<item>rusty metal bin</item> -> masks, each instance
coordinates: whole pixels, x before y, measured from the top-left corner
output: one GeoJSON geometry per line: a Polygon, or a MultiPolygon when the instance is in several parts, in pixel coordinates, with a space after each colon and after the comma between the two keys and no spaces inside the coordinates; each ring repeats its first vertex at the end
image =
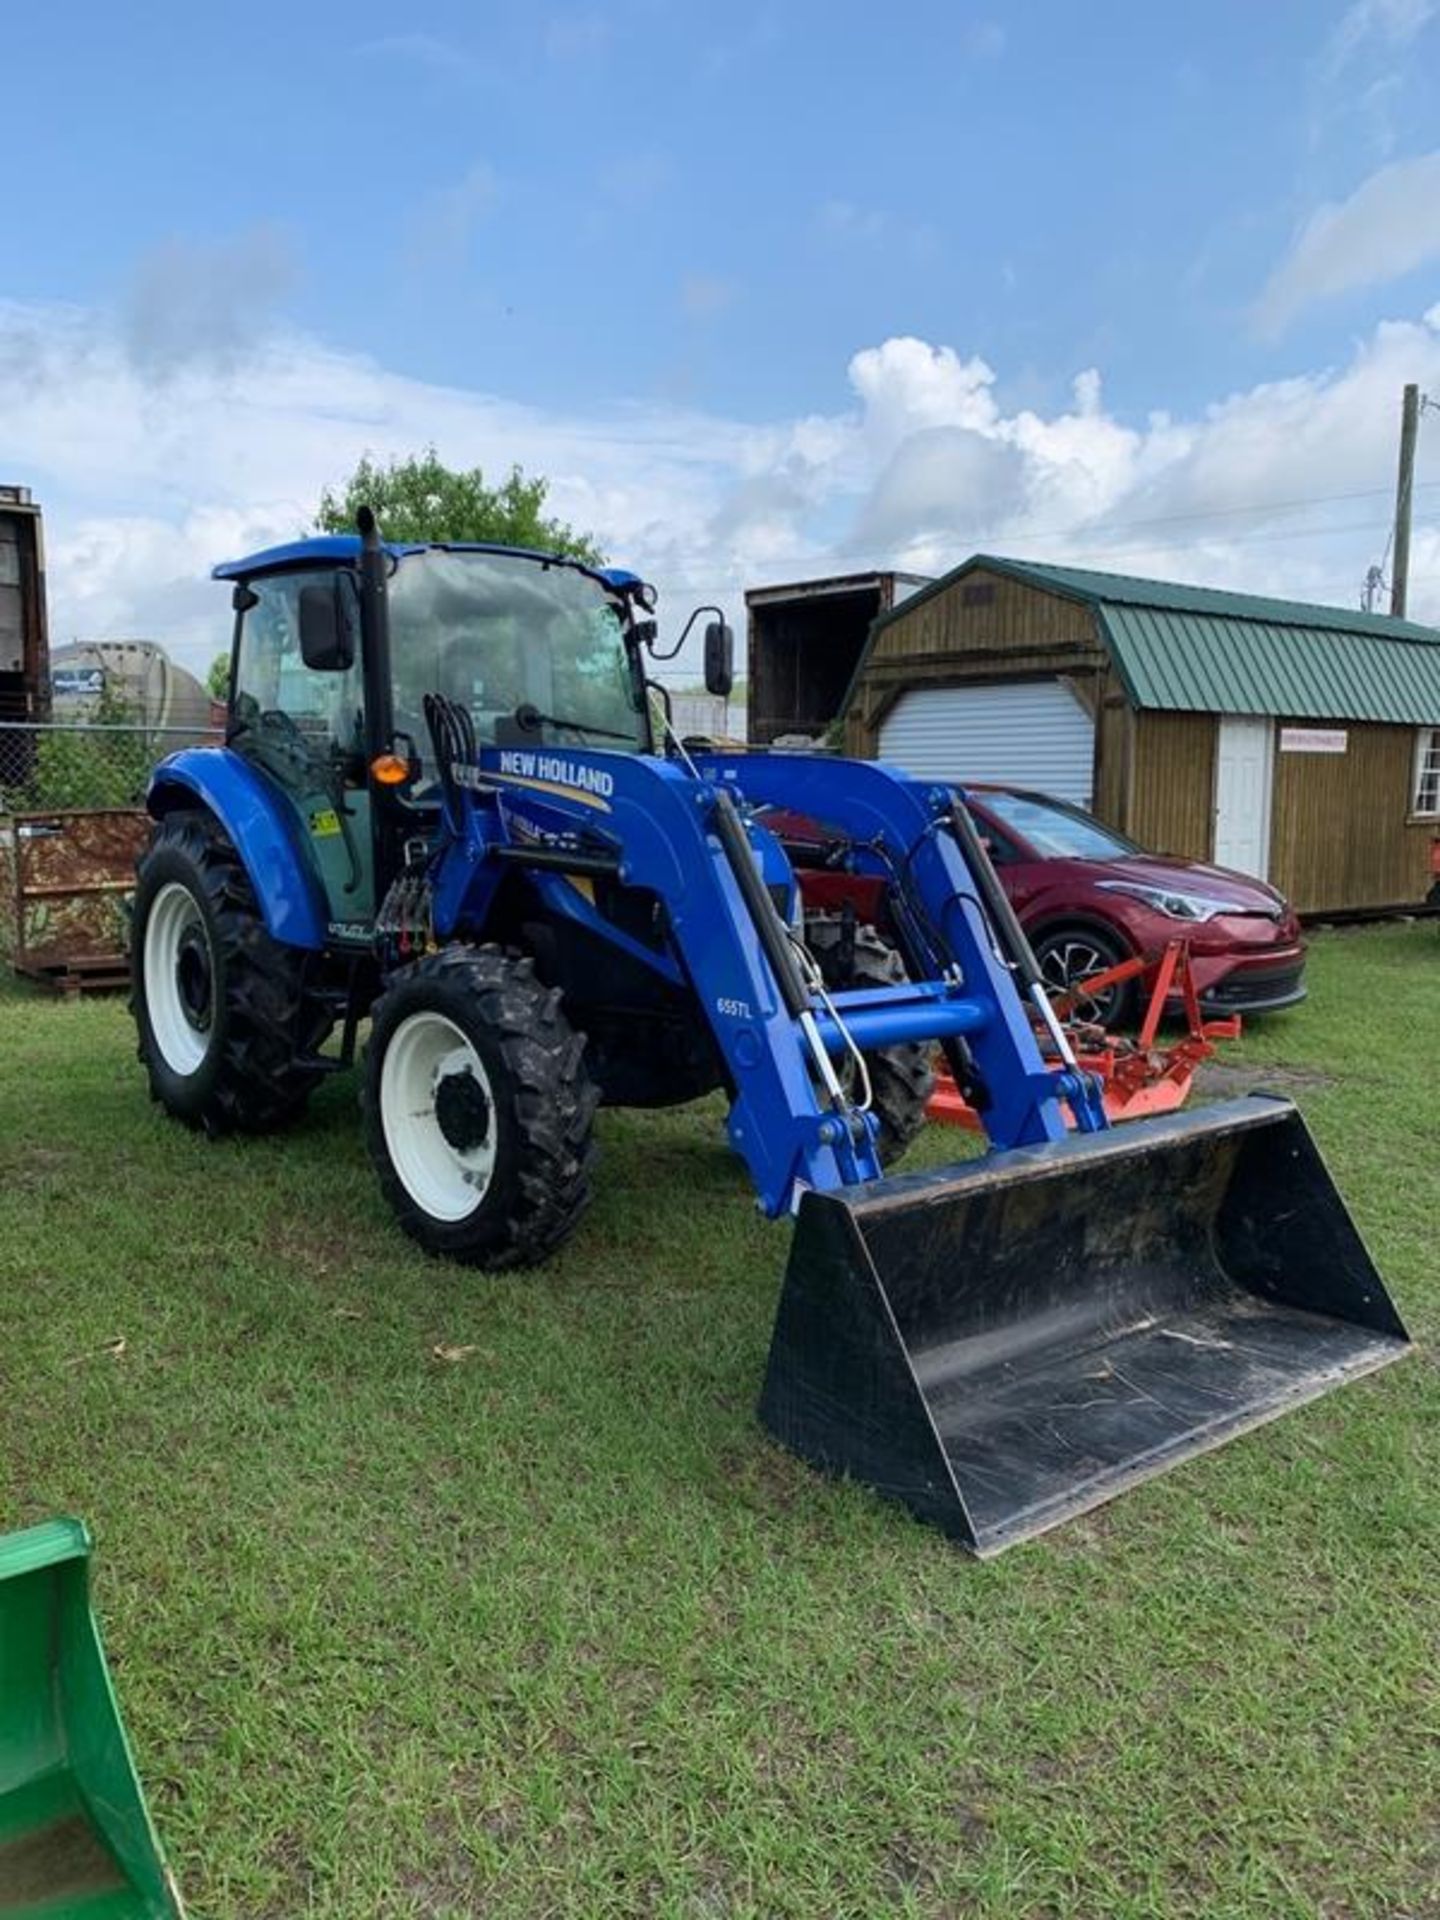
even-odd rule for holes
{"type": "Polygon", "coordinates": [[[10,874],[12,964],[18,973],[66,991],[124,985],[128,977],[124,900],[133,885],[135,863],[152,825],[144,810],[126,808],[18,812],[0,820],[10,874]]]}

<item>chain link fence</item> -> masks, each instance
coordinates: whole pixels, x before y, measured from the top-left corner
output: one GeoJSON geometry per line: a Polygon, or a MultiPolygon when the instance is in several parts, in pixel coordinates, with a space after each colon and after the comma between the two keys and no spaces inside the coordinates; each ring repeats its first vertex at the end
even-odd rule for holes
{"type": "Polygon", "coordinates": [[[114,973],[124,945],[123,905],[133,861],[148,832],[143,810],[145,789],[154,764],[182,746],[219,743],[220,733],[113,723],[0,723],[0,961],[36,975],[60,977],[67,984],[87,968],[102,978],[114,973]]]}
{"type": "Polygon", "coordinates": [[[161,728],[127,724],[0,722],[0,816],[33,811],[133,807],[143,807],[145,789],[151,770],[158,761],[184,745],[218,744],[223,736],[193,729],[161,728]]]}

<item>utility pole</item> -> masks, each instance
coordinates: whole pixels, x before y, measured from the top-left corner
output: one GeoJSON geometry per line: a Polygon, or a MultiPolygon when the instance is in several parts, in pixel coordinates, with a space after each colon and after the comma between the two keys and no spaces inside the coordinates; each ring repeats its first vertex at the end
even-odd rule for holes
{"type": "Polygon", "coordinates": [[[1404,389],[1393,543],[1393,563],[1390,612],[1392,617],[1402,619],[1406,616],[1412,506],[1414,461],[1420,408],[1419,385],[1410,382],[1404,389]]]}

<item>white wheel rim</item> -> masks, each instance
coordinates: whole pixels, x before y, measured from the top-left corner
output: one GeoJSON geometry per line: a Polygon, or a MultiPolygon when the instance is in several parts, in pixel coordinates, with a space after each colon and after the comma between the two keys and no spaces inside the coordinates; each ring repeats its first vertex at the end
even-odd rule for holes
{"type": "Polygon", "coordinates": [[[496,1155],[495,1105],[489,1080],[478,1052],[456,1024],[438,1013],[424,1009],[402,1019],[389,1040],[381,1067],[379,1100],[381,1125],[392,1166],[411,1199],[431,1218],[452,1223],[466,1218],[482,1203],[493,1177],[496,1155]],[[437,1095],[443,1081],[467,1075],[475,1082],[490,1113],[482,1142],[462,1148],[447,1137],[437,1112],[437,1095]]]}
{"type": "Polygon", "coordinates": [[[152,1036],[167,1066],[180,1077],[190,1077],[200,1068],[209,1050],[214,1017],[215,965],[208,929],[196,898],[184,884],[172,881],[161,888],[151,905],[144,932],[143,969],[146,1011],[152,1036]],[[187,999],[182,987],[182,964],[193,966],[202,950],[210,981],[210,1004],[202,1015],[187,999]]]}

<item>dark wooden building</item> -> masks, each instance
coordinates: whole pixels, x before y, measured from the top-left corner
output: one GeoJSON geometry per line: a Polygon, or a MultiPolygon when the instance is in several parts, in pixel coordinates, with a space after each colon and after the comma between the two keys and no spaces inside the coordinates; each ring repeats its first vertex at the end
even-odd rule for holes
{"type": "Polygon", "coordinates": [[[846,750],[891,759],[922,776],[1028,785],[1073,799],[1146,846],[1215,862],[1265,877],[1310,914],[1418,905],[1429,890],[1432,843],[1440,837],[1440,632],[1421,625],[1332,608],[979,555],[877,619],[846,696],[846,750]]]}
{"type": "Polygon", "coordinates": [[[25,486],[0,485],[0,721],[32,721],[44,718],[48,710],[49,676],[43,539],[40,509],[25,486]]]}
{"type": "Polygon", "coordinates": [[[747,590],[747,737],[751,744],[767,745],[784,735],[821,736],[840,713],[844,697],[874,621],[891,611],[906,595],[927,584],[929,577],[888,571],[832,577],[747,590]]]}

